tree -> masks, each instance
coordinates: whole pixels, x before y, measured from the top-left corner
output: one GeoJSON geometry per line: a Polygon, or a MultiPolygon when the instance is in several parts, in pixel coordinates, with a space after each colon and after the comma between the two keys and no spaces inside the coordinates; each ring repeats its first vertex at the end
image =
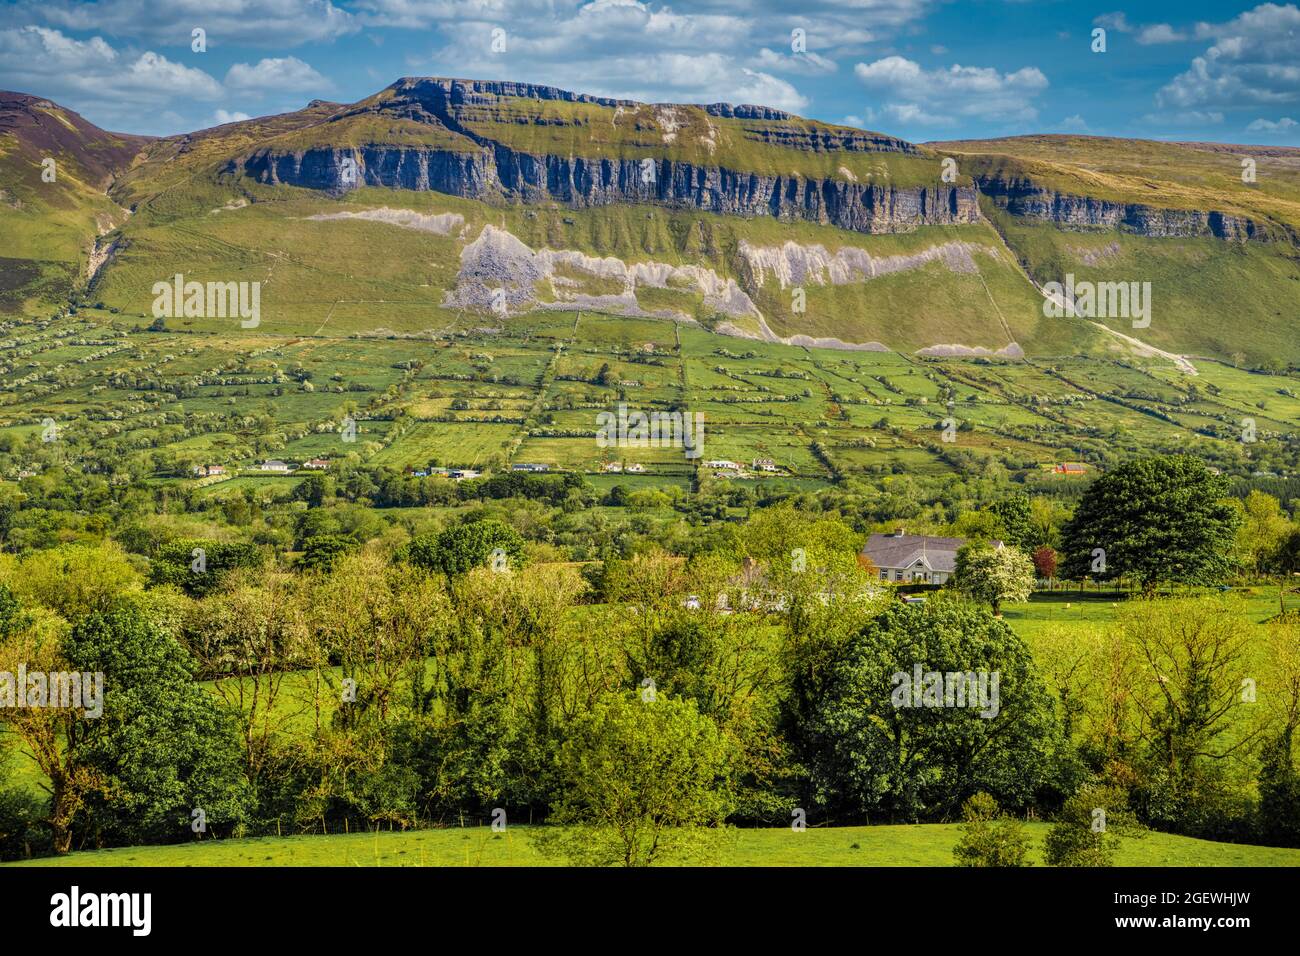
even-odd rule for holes
{"type": "Polygon", "coordinates": [[[1084,786],[1066,801],[1049,831],[1044,844],[1045,858],[1048,865],[1060,867],[1107,867],[1113,865],[1114,854],[1123,836],[1141,837],[1143,831],[1128,808],[1125,794],[1121,788],[1093,782],[1084,786]]]}
{"type": "Polygon", "coordinates": [[[1033,544],[1034,533],[1031,500],[1027,495],[1019,494],[998,501],[989,509],[998,518],[1002,540],[1007,544],[1022,550],[1028,550],[1033,544]]]}
{"type": "Polygon", "coordinates": [[[728,768],[730,748],[712,720],[699,714],[694,704],[659,694],[649,701],[636,692],[608,694],[569,727],[559,753],[560,799],[548,822],[561,825],[544,829],[535,840],[547,855],[562,856],[579,865],[647,866],[654,863],[716,860],[731,802],[728,768]]]}
{"type": "Polygon", "coordinates": [[[1268,842],[1291,846],[1300,846],[1300,774],[1297,770],[1295,748],[1297,734],[1300,729],[1300,614],[1293,612],[1280,615],[1269,622],[1264,646],[1266,670],[1264,676],[1270,691],[1262,700],[1268,715],[1267,736],[1262,750],[1259,784],[1259,803],[1260,837],[1268,842]]]}
{"type": "Polygon", "coordinates": [[[473,568],[487,566],[502,557],[505,568],[516,568],[521,566],[525,558],[524,542],[518,532],[495,517],[456,524],[436,535],[419,535],[411,541],[407,550],[408,561],[424,570],[442,572],[450,581],[473,568]]]}
{"type": "Polygon", "coordinates": [[[1249,750],[1261,727],[1235,727],[1237,715],[1250,705],[1242,686],[1253,670],[1249,653],[1253,630],[1239,599],[1215,596],[1167,601],[1144,601],[1127,603],[1117,614],[1118,637],[1130,650],[1129,661],[1133,671],[1131,702],[1138,714],[1137,730],[1144,775],[1135,794],[1143,818],[1180,831],[1198,833],[1211,828],[1223,800],[1231,798],[1221,769],[1234,754],[1249,750]]]}
{"type": "Polygon", "coordinates": [[[1034,589],[1034,565],[1019,549],[1010,546],[994,547],[979,547],[966,545],[958,553],[955,572],[955,583],[958,589],[975,599],[989,602],[995,615],[999,615],[1002,602],[1024,603],[1034,589]]]}
{"type": "Polygon", "coordinates": [[[918,606],[893,603],[838,649],[823,673],[796,673],[791,696],[807,702],[808,714],[788,730],[799,762],[808,768],[808,800],[837,819],[915,821],[955,812],[966,798],[983,789],[1006,807],[1026,806],[1040,789],[1050,784],[1050,757],[1060,737],[1048,692],[1035,672],[1029,650],[1008,625],[977,605],[937,596],[918,606]],[[921,687],[915,684],[917,668],[921,673],[921,687]]]}
{"type": "Polygon", "coordinates": [[[298,558],[298,566],[306,571],[329,572],[341,556],[354,549],[356,545],[352,539],[342,535],[327,534],[310,537],[304,542],[302,555],[298,558]]]}
{"type": "Polygon", "coordinates": [[[1040,579],[1052,580],[1056,574],[1058,561],[1056,551],[1046,545],[1035,550],[1032,555],[1032,559],[1035,572],[1040,579]]]}
{"type": "Polygon", "coordinates": [[[1242,563],[1249,572],[1258,575],[1269,573],[1277,568],[1279,553],[1286,539],[1294,527],[1283,512],[1277,498],[1256,490],[1251,490],[1241,505],[1241,523],[1237,531],[1236,544],[1242,563]]]}
{"type": "Polygon", "coordinates": [[[1020,822],[1013,817],[1003,816],[999,813],[996,801],[989,794],[981,792],[969,798],[963,806],[963,823],[959,828],[961,836],[953,851],[957,866],[978,867],[1016,867],[1027,866],[1028,841],[1020,822]]]}
{"type": "Polygon", "coordinates": [[[244,543],[230,543],[200,539],[182,539],[163,545],[158,551],[150,567],[150,583],[155,586],[165,584],[174,585],[192,596],[198,597],[217,591],[230,573],[238,569],[255,569],[261,566],[264,557],[256,545],[244,543]]]}
{"type": "Polygon", "coordinates": [[[1210,472],[1201,461],[1190,456],[1152,456],[1128,462],[1097,478],[1086,490],[1079,507],[1064,531],[1065,576],[1077,579],[1089,576],[1106,581],[1125,574],[1137,579],[1148,596],[1159,583],[1215,584],[1229,574],[1238,516],[1233,506],[1225,501],[1227,480],[1210,472]]]}
{"type": "Polygon", "coordinates": [[[8,582],[15,596],[27,606],[41,605],[54,611],[72,623],[89,614],[107,610],[124,594],[140,588],[139,575],[122,549],[112,543],[100,545],[67,545],[34,553],[24,558],[8,582]]]}

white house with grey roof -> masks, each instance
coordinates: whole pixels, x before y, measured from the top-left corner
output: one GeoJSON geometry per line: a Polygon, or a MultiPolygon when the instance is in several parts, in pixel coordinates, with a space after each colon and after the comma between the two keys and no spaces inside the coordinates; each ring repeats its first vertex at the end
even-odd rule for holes
{"type": "MultiPolygon", "coordinates": [[[[880,580],[885,581],[935,584],[944,585],[955,571],[957,551],[967,543],[965,538],[906,534],[904,529],[892,534],[871,533],[861,554],[879,568],[880,580]]],[[[993,547],[1002,547],[1002,541],[993,541],[993,547]]]]}

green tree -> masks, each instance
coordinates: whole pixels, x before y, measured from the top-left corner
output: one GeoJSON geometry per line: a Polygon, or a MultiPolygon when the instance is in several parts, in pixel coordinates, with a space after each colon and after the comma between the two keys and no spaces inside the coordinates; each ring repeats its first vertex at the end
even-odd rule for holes
{"type": "Polygon", "coordinates": [[[995,503],[990,509],[997,517],[1000,525],[999,532],[1004,542],[1023,551],[1028,551],[1034,543],[1035,536],[1031,500],[1028,495],[1018,494],[1003,499],[995,503]]]}
{"type": "Polygon", "coordinates": [[[1226,500],[1227,480],[1210,472],[1200,460],[1189,456],[1152,456],[1128,462],[1097,478],[1088,488],[1076,512],[1064,531],[1064,576],[1078,580],[1089,575],[1103,581],[1123,575],[1135,577],[1149,596],[1160,582],[1211,584],[1220,582],[1231,570],[1231,557],[1238,520],[1237,511],[1226,500]]]}
{"type": "Polygon", "coordinates": [[[1049,831],[1044,844],[1045,858],[1048,865],[1059,867],[1111,867],[1122,836],[1141,837],[1143,830],[1128,807],[1125,792],[1117,786],[1093,783],[1084,786],[1066,801],[1049,831]]]}
{"type": "Polygon", "coordinates": [[[1028,841],[1021,823],[1016,818],[999,814],[996,801],[989,795],[981,792],[968,799],[962,808],[963,823],[959,828],[961,836],[953,851],[957,866],[976,867],[1018,867],[1027,866],[1028,841]]]}
{"type": "Polygon", "coordinates": [[[636,692],[606,695],[568,728],[558,756],[561,796],[548,822],[558,825],[542,831],[536,839],[542,852],[582,865],[648,866],[655,863],[717,860],[725,834],[724,823],[731,806],[728,745],[712,720],[699,714],[694,704],[658,694],[651,700],[636,692]]]}
{"type": "Polygon", "coordinates": [[[326,572],[332,569],[339,558],[356,547],[355,541],[345,536],[328,534],[310,537],[304,542],[303,551],[298,560],[298,567],[310,572],[326,572]]]}
{"type": "Polygon", "coordinates": [[[840,647],[824,674],[796,672],[791,693],[795,700],[810,700],[807,716],[789,730],[799,761],[808,769],[808,799],[831,816],[847,820],[886,819],[911,822],[955,812],[966,798],[983,789],[1008,808],[1027,805],[1042,788],[1051,788],[1051,757],[1059,743],[1059,728],[1047,690],[1035,672],[1029,650],[1007,624],[975,604],[938,597],[919,605],[893,604],[840,647]],[[935,696],[927,693],[937,677],[946,684],[935,696]],[[962,681],[964,705],[958,706],[957,682],[962,681]],[[804,686],[816,687],[815,698],[804,686]],[[915,686],[918,667],[922,684],[915,686]]]}
{"type": "Polygon", "coordinates": [[[229,574],[238,569],[254,569],[261,566],[264,557],[256,545],[245,543],[230,543],[200,539],[185,539],[171,542],[160,547],[150,567],[150,584],[155,586],[165,584],[174,585],[192,596],[200,597],[218,590],[229,574]]]}
{"type": "Polygon", "coordinates": [[[247,822],[251,802],[234,721],[220,710],[210,693],[193,680],[194,663],[188,652],[148,615],[143,606],[130,601],[103,615],[93,615],[78,625],[65,643],[64,652],[74,670],[104,673],[103,713],[76,745],[75,758],[100,782],[81,803],[75,824],[97,843],[175,842],[193,837],[197,809],[209,834],[231,835],[247,822]]]}
{"type": "Polygon", "coordinates": [[[999,615],[1002,602],[1024,603],[1032,593],[1035,581],[1034,566],[1028,557],[1017,548],[1006,545],[999,547],[981,547],[968,545],[959,550],[955,572],[955,584],[960,591],[978,600],[987,601],[991,606],[994,614],[999,615]]]}
{"type": "Polygon", "coordinates": [[[425,534],[412,539],[407,549],[407,559],[414,565],[428,571],[441,572],[450,580],[460,576],[473,568],[487,566],[502,556],[504,568],[518,568],[523,564],[525,553],[523,538],[512,527],[495,518],[485,518],[452,526],[435,535],[425,534]]]}

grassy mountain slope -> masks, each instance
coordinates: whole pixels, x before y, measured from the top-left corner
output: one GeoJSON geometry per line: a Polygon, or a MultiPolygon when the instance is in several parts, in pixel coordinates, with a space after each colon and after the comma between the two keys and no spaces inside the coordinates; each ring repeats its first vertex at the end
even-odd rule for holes
{"type": "Polygon", "coordinates": [[[84,274],[95,238],[124,220],[127,212],[107,196],[107,190],[115,175],[125,169],[148,142],[148,138],[104,132],[75,113],[49,101],[21,93],[0,91],[0,313],[19,311],[28,303],[45,305],[62,300],[84,274]]]}
{"type": "Polygon", "coordinates": [[[1152,282],[1152,326],[1136,333],[1125,319],[1101,319],[1105,324],[1162,348],[1195,355],[1212,355],[1250,364],[1300,362],[1300,338],[1294,334],[1300,291],[1300,149],[1224,144],[1176,143],[1083,136],[1024,136],[1005,139],[928,144],[951,156],[991,194],[1002,184],[1021,190],[1042,190],[1056,208],[1070,204],[1070,197],[1140,209],[1200,211],[1248,221],[1257,228],[1256,237],[1244,242],[1189,235],[1151,236],[1129,228],[1100,228],[1011,212],[996,197],[981,198],[982,212],[1002,233],[1028,273],[1041,284],[1073,274],[1077,280],[1152,282]],[[1242,181],[1246,159],[1254,163],[1254,181],[1242,181]]]}

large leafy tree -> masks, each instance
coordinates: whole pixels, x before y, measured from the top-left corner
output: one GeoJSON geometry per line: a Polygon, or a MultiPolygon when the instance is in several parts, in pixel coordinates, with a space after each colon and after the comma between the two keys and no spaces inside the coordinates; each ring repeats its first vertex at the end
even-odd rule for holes
{"type": "Polygon", "coordinates": [[[818,679],[819,694],[793,734],[803,764],[808,768],[811,804],[834,819],[915,821],[954,813],[965,799],[983,790],[1005,807],[1025,806],[1050,780],[1050,760],[1059,740],[1059,729],[1048,692],[1034,670],[1029,650],[1007,624],[972,603],[934,597],[922,605],[892,605],[844,644],[825,678],[795,675],[796,694],[805,680],[818,679]],[[912,678],[918,664],[923,673],[984,672],[991,697],[993,673],[998,675],[997,708],[962,706],[895,706],[899,674],[912,678]]]}
{"type": "Polygon", "coordinates": [[[1218,583],[1231,570],[1238,511],[1224,500],[1228,490],[1227,480],[1210,472],[1201,461],[1190,456],[1154,456],[1127,462],[1095,480],[1089,487],[1064,533],[1064,568],[1066,577],[1108,580],[1121,576],[1133,576],[1149,595],[1163,582],[1206,584],[1218,583]]]}
{"type": "Polygon", "coordinates": [[[238,569],[250,569],[260,567],[264,558],[256,545],[245,543],[230,543],[199,539],[186,539],[171,542],[160,548],[150,567],[150,583],[154,585],[167,584],[176,586],[192,596],[201,597],[219,589],[230,573],[238,569]]]}
{"type": "Polygon", "coordinates": [[[591,711],[573,721],[558,755],[562,794],[550,820],[568,826],[543,830],[537,840],[543,851],[586,865],[644,866],[656,863],[715,859],[731,802],[729,779],[729,745],[712,720],[698,713],[694,703],[659,695],[650,700],[639,694],[613,693],[599,700],[591,711]]]}
{"type": "Polygon", "coordinates": [[[194,661],[187,650],[155,620],[141,602],[125,602],[106,614],[90,616],[74,629],[62,649],[73,669],[104,674],[103,715],[90,723],[73,756],[99,783],[85,798],[76,825],[92,833],[97,843],[170,842],[192,837],[192,822],[201,818],[207,832],[227,835],[245,822],[251,806],[235,724],[205,689],[193,680],[194,661]]]}

